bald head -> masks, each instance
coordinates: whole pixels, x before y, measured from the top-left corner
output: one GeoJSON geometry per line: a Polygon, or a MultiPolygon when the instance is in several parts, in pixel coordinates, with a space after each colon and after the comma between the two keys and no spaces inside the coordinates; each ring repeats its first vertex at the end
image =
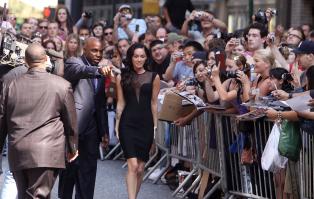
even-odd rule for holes
{"type": "Polygon", "coordinates": [[[101,44],[102,43],[101,40],[97,39],[99,38],[94,37],[90,37],[86,39],[84,43],[84,48],[87,48],[91,46],[95,45],[95,43],[100,43],[101,44]]]}
{"type": "Polygon", "coordinates": [[[98,65],[98,64],[102,58],[103,46],[101,41],[97,38],[93,37],[88,37],[90,38],[86,39],[84,46],[84,55],[90,63],[94,65],[98,65]]]}
{"type": "Polygon", "coordinates": [[[25,60],[29,66],[30,67],[37,67],[39,63],[41,65],[46,62],[47,58],[46,56],[46,52],[44,48],[39,44],[37,43],[33,43],[28,46],[25,52],[25,60]]]}

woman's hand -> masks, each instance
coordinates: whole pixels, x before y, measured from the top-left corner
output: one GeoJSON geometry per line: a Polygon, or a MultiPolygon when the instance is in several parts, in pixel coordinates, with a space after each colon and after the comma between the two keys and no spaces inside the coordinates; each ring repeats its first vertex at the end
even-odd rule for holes
{"type": "Polygon", "coordinates": [[[114,23],[114,25],[118,26],[119,24],[120,16],[121,16],[120,12],[117,12],[113,19],[114,23]]]}
{"type": "Polygon", "coordinates": [[[276,120],[278,115],[278,111],[275,110],[271,108],[268,108],[265,112],[267,117],[272,120],[276,120]]]}
{"type": "Polygon", "coordinates": [[[184,91],[186,88],[185,81],[180,81],[182,82],[178,82],[176,86],[176,89],[180,92],[184,91]]]}
{"type": "Polygon", "coordinates": [[[218,67],[215,65],[214,65],[211,70],[211,76],[212,80],[216,81],[215,80],[215,79],[219,79],[219,72],[220,74],[219,65],[218,67]]]}
{"type": "Polygon", "coordinates": [[[300,88],[301,86],[301,84],[298,77],[295,73],[291,73],[291,75],[293,79],[294,80],[290,82],[294,87],[295,88],[300,88]]]}
{"type": "Polygon", "coordinates": [[[270,33],[267,35],[266,42],[269,47],[271,47],[275,46],[275,34],[274,33],[270,33]]]}
{"type": "Polygon", "coordinates": [[[225,52],[230,53],[231,53],[234,48],[238,45],[237,43],[237,39],[235,38],[231,38],[227,43],[225,48],[225,52]]]}
{"type": "Polygon", "coordinates": [[[176,120],[174,122],[175,125],[183,127],[184,126],[188,123],[187,119],[185,117],[181,117],[176,120]]]}
{"type": "Polygon", "coordinates": [[[115,127],[116,137],[119,141],[119,128],[117,124],[115,127]]]}
{"type": "Polygon", "coordinates": [[[237,71],[237,74],[236,72],[237,77],[236,79],[240,81],[242,84],[243,85],[250,85],[250,81],[247,75],[242,71],[237,71]]]}
{"type": "Polygon", "coordinates": [[[289,93],[286,92],[282,90],[275,90],[271,92],[274,97],[279,100],[288,100],[289,98],[289,93]]]}
{"type": "Polygon", "coordinates": [[[195,20],[195,15],[197,11],[195,10],[194,9],[187,19],[188,21],[192,21],[195,20]]]}

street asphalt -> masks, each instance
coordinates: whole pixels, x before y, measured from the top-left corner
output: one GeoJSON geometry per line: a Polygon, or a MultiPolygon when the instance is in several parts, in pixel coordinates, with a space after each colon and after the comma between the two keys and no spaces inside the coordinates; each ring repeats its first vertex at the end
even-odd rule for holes
{"type": "MultiPolygon", "coordinates": [[[[104,161],[98,161],[98,166],[96,183],[95,190],[94,199],[127,199],[127,194],[125,182],[125,176],[126,168],[122,168],[123,162],[118,160],[116,161],[106,160],[104,161]]],[[[143,185],[139,194],[138,199],[173,199],[171,192],[167,185],[163,185],[160,181],[157,185],[147,181],[143,185]]],[[[58,179],[54,186],[52,193],[52,199],[57,199],[57,195],[58,179]]],[[[7,157],[3,157],[3,168],[5,171],[8,167],[7,157]]],[[[0,177],[0,183],[2,189],[3,173],[0,177]]]]}

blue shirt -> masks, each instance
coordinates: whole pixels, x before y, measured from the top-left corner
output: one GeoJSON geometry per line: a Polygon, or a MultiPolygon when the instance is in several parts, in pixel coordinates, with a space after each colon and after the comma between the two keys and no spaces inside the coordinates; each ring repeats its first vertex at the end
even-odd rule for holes
{"type": "MultiPolygon", "coordinates": [[[[146,23],[144,19],[137,19],[133,18],[128,25],[128,27],[131,31],[135,33],[136,27],[136,25],[139,25],[139,30],[137,34],[139,35],[137,36],[139,36],[145,33],[147,29],[146,23]]],[[[126,32],[120,27],[118,27],[118,39],[131,39],[133,38],[128,38],[128,36],[126,32]]]]}
{"type": "Polygon", "coordinates": [[[183,61],[178,61],[180,62],[176,63],[173,73],[173,78],[175,81],[179,81],[184,80],[188,78],[193,78],[194,76],[192,67],[190,67],[183,61]]]}

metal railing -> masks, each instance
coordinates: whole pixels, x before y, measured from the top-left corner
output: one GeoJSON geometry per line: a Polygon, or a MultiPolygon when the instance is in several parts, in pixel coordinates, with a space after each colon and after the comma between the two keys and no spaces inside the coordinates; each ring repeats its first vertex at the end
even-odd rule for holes
{"type": "MultiPolygon", "coordinates": [[[[189,183],[190,187],[180,196],[183,198],[191,191],[199,190],[203,171],[207,172],[214,178],[218,179],[212,187],[205,193],[203,198],[209,198],[219,188],[226,196],[233,195],[248,198],[265,198],[276,199],[276,188],[273,173],[262,170],[260,160],[270,133],[274,122],[262,119],[246,121],[245,126],[248,130],[241,132],[235,115],[230,115],[219,113],[205,112],[194,120],[191,124],[184,127],[179,127],[167,122],[159,121],[158,126],[158,130],[155,140],[157,151],[149,161],[150,164],[158,152],[162,154],[156,164],[145,175],[144,180],[146,180],[152,172],[163,164],[164,166],[158,177],[152,182],[156,183],[166,171],[170,164],[171,158],[175,158],[190,163],[191,167],[190,173],[175,191],[171,194],[175,196],[189,183]],[[193,175],[197,175],[196,179],[191,183],[191,179],[193,175]],[[246,156],[249,156],[251,161],[246,160],[244,149],[246,150],[246,156]]],[[[300,155],[300,159],[297,164],[298,188],[300,189],[299,198],[314,198],[314,136],[302,131],[302,147],[300,155]]]]}

